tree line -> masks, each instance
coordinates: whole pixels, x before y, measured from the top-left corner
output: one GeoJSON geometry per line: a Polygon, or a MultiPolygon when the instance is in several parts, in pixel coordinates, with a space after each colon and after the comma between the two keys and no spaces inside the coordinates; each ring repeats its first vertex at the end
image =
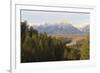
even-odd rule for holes
{"type": "Polygon", "coordinates": [[[45,33],[40,33],[35,29],[31,26],[30,27],[28,26],[26,20],[25,22],[21,22],[21,62],[31,62],[44,61],[48,61],[59,60],[63,60],[64,49],[63,45],[64,46],[61,41],[55,38],[50,37],[52,36],[46,36],[48,35],[44,32],[45,33]]]}
{"type": "MultiPolygon", "coordinates": [[[[25,22],[21,22],[21,61],[22,63],[27,62],[35,62],[50,61],[55,61],[70,60],[76,60],[85,59],[83,55],[84,55],[83,51],[84,49],[83,50],[75,49],[74,47],[70,48],[71,47],[66,47],[64,43],[62,43],[64,42],[60,40],[55,38],[56,37],[48,36],[46,32],[42,33],[38,32],[36,29],[35,30],[33,26],[29,26],[27,22],[28,21],[23,21],[25,22]],[[65,54],[66,53],[68,54],[65,54]]],[[[87,48],[85,47],[89,48],[88,44],[86,46],[85,44],[82,48],[87,48]]],[[[86,49],[85,50],[84,52],[86,51],[88,53],[86,49]]],[[[87,57],[87,55],[84,56],[87,57]]],[[[88,43],[87,40],[86,42],[88,43]]]]}

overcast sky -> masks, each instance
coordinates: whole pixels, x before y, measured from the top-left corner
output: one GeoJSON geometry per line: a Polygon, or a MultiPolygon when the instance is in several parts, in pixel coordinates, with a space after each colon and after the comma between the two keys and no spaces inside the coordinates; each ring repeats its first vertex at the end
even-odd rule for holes
{"type": "Polygon", "coordinates": [[[42,25],[46,23],[51,23],[49,24],[58,23],[69,23],[76,27],[80,27],[79,28],[87,25],[88,23],[89,25],[89,21],[90,17],[89,19],[89,14],[85,13],[77,13],[63,12],[53,12],[39,11],[35,11],[21,10],[21,21],[25,21],[26,20],[27,21],[29,25],[42,25]]]}

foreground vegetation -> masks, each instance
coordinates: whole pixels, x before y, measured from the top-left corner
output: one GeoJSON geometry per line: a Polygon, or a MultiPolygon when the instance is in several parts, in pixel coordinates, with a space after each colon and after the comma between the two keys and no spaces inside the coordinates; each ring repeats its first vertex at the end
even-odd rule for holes
{"type": "Polygon", "coordinates": [[[87,35],[87,37],[85,41],[84,42],[84,43],[81,48],[81,53],[80,51],[81,55],[81,58],[80,56],[81,60],[91,59],[90,58],[90,48],[89,50],[90,46],[89,42],[90,44],[89,38],[90,40],[89,35],[87,35]]]}
{"type": "Polygon", "coordinates": [[[87,41],[87,40],[89,41],[90,40],[88,39],[86,40],[84,42],[83,41],[79,41],[76,45],[68,46],[65,45],[65,43],[68,43],[72,41],[68,39],[62,41],[61,39],[58,39],[54,37],[48,36],[47,33],[43,32],[45,33],[39,33],[37,30],[30,26],[28,26],[26,20],[25,22],[21,22],[21,61],[22,63],[27,62],[35,62],[50,61],[56,61],[71,60],[76,60],[85,59],[89,59],[89,52],[88,54],[87,49],[89,49],[89,42],[88,43],[87,41]],[[83,48],[84,49],[79,49],[79,48],[83,48]],[[83,43],[86,42],[87,42],[86,44],[83,43]]]}

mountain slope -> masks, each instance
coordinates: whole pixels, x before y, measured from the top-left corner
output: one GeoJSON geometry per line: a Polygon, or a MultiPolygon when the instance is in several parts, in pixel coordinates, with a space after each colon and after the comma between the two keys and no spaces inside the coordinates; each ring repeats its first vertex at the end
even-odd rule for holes
{"type": "Polygon", "coordinates": [[[81,28],[78,29],[84,33],[88,33],[90,31],[90,27],[91,26],[87,25],[81,28]]]}
{"type": "Polygon", "coordinates": [[[38,31],[41,32],[46,32],[48,34],[82,34],[84,33],[70,24],[67,24],[61,23],[59,24],[53,24],[49,25],[51,24],[47,25],[42,25],[37,28],[38,31]]]}
{"type": "Polygon", "coordinates": [[[88,25],[84,27],[83,26],[82,30],[84,33],[88,33],[89,31],[89,25],[88,25]]]}

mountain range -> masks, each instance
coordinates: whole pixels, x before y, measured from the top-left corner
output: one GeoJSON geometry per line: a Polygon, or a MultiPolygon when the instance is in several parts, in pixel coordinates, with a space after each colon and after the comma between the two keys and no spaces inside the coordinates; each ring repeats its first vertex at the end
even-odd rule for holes
{"type": "Polygon", "coordinates": [[[79,29],[75,27],[71,24],[60,23],[58,24],[47,24],[41,25],[36,28],[38,31],[42,33],[45,32],[48,34],[52,35],[53,34],[64,34],[71,35],[69,34],[74,35],[72,34],[77,35],[83,35],[87,33],[88,31],[89,33],[89,25],[86,26],[80,29],[79,29]]]}

